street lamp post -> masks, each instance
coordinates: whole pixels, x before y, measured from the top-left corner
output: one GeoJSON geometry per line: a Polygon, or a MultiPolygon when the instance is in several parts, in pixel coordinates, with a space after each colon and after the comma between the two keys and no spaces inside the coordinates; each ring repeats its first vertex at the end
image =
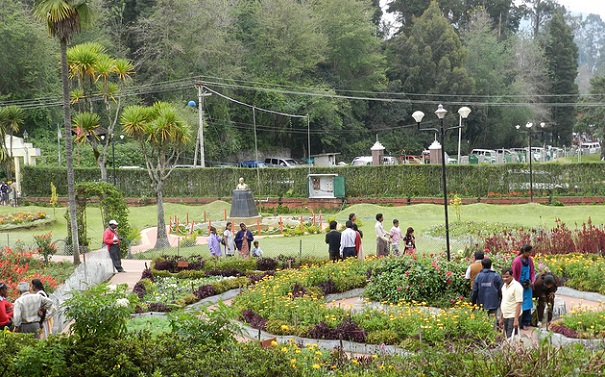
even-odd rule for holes
{"type": "Polygon", "coordinates": [[[458,149],[457,164],[461,164],[461,138],[462,120],[467,118],[471,111],[471,109],[465,106],[466,107],[462,107],[458,110],[459,118],[458,140],[458,149]]]}
{"type": "MultiPolygon", "coordinates": [[[[113,183],[115,187],[117,185],[116,176],[116,171],[115,152],[115,141],[112,134],[111,134],[112,157],[112,161],[113,179],[113,183]]],[[[120,135],[120,140],[122,140],[124,139],[124,135],[120,135]]]]}
{"type": "MultiPolygon", "coordinates": [[[[533,158],[532,154],[531,137],[533,123],[529,122],[526,124],[528,139],[528,153],[529,161],[530,195],[530,202],[533,202],[534,191],[533,188],[533,164],[532,162],[533,158]]],[[[518,124],[515,129],[520,130],[520,126],[518,124]]]]}
{"type": "Polygon", "coordinates": [[[462,120],[467,118],[471,111],[468,107],[461,108],[458,112],[460,116],[460,124],[455,127],[445,128],[444,123],[444,118],[447,112],[440,103],[435,113],[440,120],[440,125],[439,129],[433,128],[420,128],[420,124],[424,116],[424,112],[418,111],[414,112],[412,116],[415,120],[417,124],[417,129],[420,131],[425,131],[438,132],[440,136],[441,150],[441,165],[443,190],[445,223],[446,243],[446,251],[448,262],[450,259],[450,248],[449,225],[448,207],[447,186],[446,176],[445,143],[445,132],[449,130],[458,129],[462,128],[462,120]]]}

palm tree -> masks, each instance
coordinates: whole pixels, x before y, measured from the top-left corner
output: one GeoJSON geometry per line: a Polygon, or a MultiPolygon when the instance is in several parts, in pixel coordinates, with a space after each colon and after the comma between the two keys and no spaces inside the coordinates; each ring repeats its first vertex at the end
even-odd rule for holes
{"type": "MultiPolygon", "coordinates": [[[[13,171],[13,135],[19,131],[20,125],[24,123],[25,114],[22,108],[14,105],[10,105],[0,109],[0,136],[2,139],[2,144],[4,151],[8,150],[8,153],[10,170],[13,171]],[[9,142],[10,144],[8,149],[6,145],[6,135],[10,136],[9,142]]],[[[7,156],[6,151],[0,156],[0,160],[4,160],[7,156]]]]}
{"type": "Polygon", "coordinates": [[[67,171],[69,215],[73,250],[73,264],[80,265],[78,233],[76,214],[75,181],[73,162],[73,145],[71,131],[71,114],[69,90],[69,71],[67,61],[67,46],[74,36],[89,19],[91,15],[87,0],[37,0],[34,6],[34,15],[39,19],[46,22],[49,34],[59,40],[60,44],[61,70],[63,106],[64,114],[65,152],[67,171]]]}
{"type": "Polygon", "coordinates": [[[100,117],[98,114],[90,112],[80,112],[73,119],[73,130],[76,136],[74,141],[77,143],[84,143],[89,142],[91,145],[93,150],[93,154],[98,165],[100,166],[100,154],[99,149],[100,139],[99,135],[100,121],[100,117]]]}
{"type": "MultiPolygon", "coordinates": [[[[118,115],[121,109],[122,99],[121,95],[125,82],[130,79],[134,69],[133,63],[126,59],[115,59],[108,55],[105,48],[101,44],[94,42],[88,42],[70,47],[67,51],[69,70],[69,77],[78,85],[71,92],[71,102],[78,105],[81,111],[94,112],[92,97],[100,94],[103,99],[107,116],[107,145],[111,145],[115,126],[119,119],[118,115]],[[111,81],[112,77],[117,78],[118,83],[111,81]],[[115,111],[111,110],[114,103],[115,111]]],[[[108,148],[99,149],[92,139],[87,137],[78,139],[83,143],[90,141],[98,165],[101,171],[101,178],[104,182],[108,182],[107,167],[108,148]]]]}
{"type": "Polygon", "coordinates": [[[156,195],[157,205],[157,240],[154,248],[163,248],[169,245],[165,222],[163,204],[163,189],[165,180],[168,179],[181,153],[191,140],[192,128],[172,105],[164,102],[156,102],[152,107],[130,106],[125,108],[121,117],[122,131],[128,136],[138,141],[145,158],[147,170],[156,195]]]}

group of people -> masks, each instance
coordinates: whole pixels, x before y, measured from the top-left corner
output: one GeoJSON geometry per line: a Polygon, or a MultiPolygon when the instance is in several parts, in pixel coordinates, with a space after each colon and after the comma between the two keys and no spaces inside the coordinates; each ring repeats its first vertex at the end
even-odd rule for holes
{"type": "MultiPolygon", "coordinates": [[[[337,230],[338,223],[334,220],[329,223],[329,232],[326,234],[325,241],[328,245],[329,258],[334,262],[351,257],[356,257],[363,260],[364,254],[362,244],[363,233],[358,227],[355,213],[351,213],[348,220],[345,224],[345,229],[342,233],[337,230]]],[[[393,255],[401,255],[401,245],[402,243],[404,252],[413,253],[416,247],[413,228],[408,228],[404,237],[399,227],[399,222],[397,219],[393,220],[393,228],[387,233],[383,226],[384,217],[382,213],[379,213],[375,216],[377,221],[375,225],[376,239],[376,256],[388,256],[392,247],[393,255]]]]}
{"type": "Polygon", "coordinates": [[[403,252],[409,254],[415,252],[416,248],[414,230],[411,226],[407,228],[405,236],[402,233],[399,227],[399,221],[396,219],[393,220],[393,225],[389,232],[387,233],[383,225],[384,217],[382,213],[378,213],[376,216],[375,232],[377,241],[376,254],[378,256],[388,256],[392,250],[393,256],[400,256],[402,253],[400,244],[403,243],[403,252]]]}
{"type": "Polygon", "coordinates": [[[227,257],[234,256],[236,248],[241,257],[247,258],[251,256],[256,258],[260,258],[264,255],[259,245],[259,241],[254,239],[254,237],[252,233],[243,222],[239,224],[240,229],[235,235],[232,230],[232,222],[227,222],[225,229],[222,236],[218,235],[216,227],[210,227],[210,235],[208,239],[208,246],[211,256],[216,257],[221,257],[224,253],[227,257]],[[222,244],[223,249],[220,248],[222,244]]]}
{"type": "Polygon", "coordinates": [[[479,306],[498,319],[496,323],[502,328],[508,338],[518,334],[518,330],[533,325],[540,326],[542,321],[548,322],[552,320],[555,293],[557,289],[556,278],[550,273],[543,273],[536,276],[533,260],[531,256],[532,246],[528,244],[522,247],[518,255],[513,261],[511,267],[504,268],[500,274],[493,270],[492,261],[484,256],[484,252],[480,250],[475,252],[475,262],[468,267],[466,277],[470,282],[472,291],[471,296],[471,302],[479,306]],[[537,307],[534,323],[532,319],[533,298],[537,299],[537,307]]]}
{"type": "Polygon", "coordinates": [[[30,283],[26,282],[22,282],[18,284],[17,289],[21,295],[12,304],[8,299],[8,285],[0,281],[0,330],[8,330],[21,333],[30,333],[43,339],[47,338],[51,334],[53,325],[52,318],[56,311],[54,303],[48,296],[44,289],[43,284],[40,279],[32,279],[30,293],[30,283]]]}

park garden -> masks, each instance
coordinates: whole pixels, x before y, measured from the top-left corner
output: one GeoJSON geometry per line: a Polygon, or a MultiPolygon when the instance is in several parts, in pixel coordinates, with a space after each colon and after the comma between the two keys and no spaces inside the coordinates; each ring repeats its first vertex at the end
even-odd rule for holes
{"type": "MultiPolygon", "coordinates": [[[[155,256],[132,291],[123,286],[98,285],[77,294],[63,304],[66,316],[74,321],[67,332],[41,342],[12,332],[0,334],[3,352],[0,367],[3,376],[134,376],[237,375],[254,376],[316,376],[495,375],[599,375],[603,368],[604,344],[556,346],[546,339],[531,346],[507,345],[485,314],[468,303],[468,284],[463,278],[473,247],[486,248],[497,269],[510,265],[517,249],[527,241],[535,244],[537,272],[549,270],[563,278],[567,287],[604,294],[605,259],[602,254],[605,236],[601,223],[601,207],[550,207],[537,205],[503,206],[470,205],[461,207],[461,221],[452,222],[453,235],[472,235],[475,244],[453,249],[451,260],[431,242],[442,243],[443,231],[437,222],[439,206],[417,206],[388,208],[362,205],[349,208],[362,219],[367,254],[372,254],[372,213],[382,210],[386,218],[413,219],[418,232],[419,253],[395,258],[375,258],[329,263],[323,245],[320,252],[288,253],[288,242],[323,237],[323,233],[290,237],[270,236],[262,239],[263,245],[283,245],[261,259],[211,258],[202,245],[153,251],[155,256]],[[361,295],[363,302],[352,307],[342,299],[361,295]],[[477,210],[494,221],[469,221],[477,210]],[[589,211],[593,217],[582,220],[589,211]]],[[[42,228],[30,229],[27,221],[23,232],[32,232],[32,248],[22,241],[3,249],[2,276],[10,276],[10,284],[37,276],[44,279],[50,292],[69,275],[71,263],[54,263],[52,251],[44,258],[51,234],[60,239],[60,230],[54,228],[66,219],[45,214],[51,221],[42,228]]],[[[605,335],[605,306],[590,310],[572,308],[549,329],[570,339],[602,339],[605,335]]],[[[221,217],[221,203],[200,207],[207,217],[221,217]]],[[[136,213],[147,209],[129,208],[133,229],[146,226],[136,213]]],[[[349,211],[324,214],[341,221],[349,211]]],[[[189,207],[174,215],[186,217],[189,207]]],[[[99,208],[92,207],[90,224],[99,208]]]]}

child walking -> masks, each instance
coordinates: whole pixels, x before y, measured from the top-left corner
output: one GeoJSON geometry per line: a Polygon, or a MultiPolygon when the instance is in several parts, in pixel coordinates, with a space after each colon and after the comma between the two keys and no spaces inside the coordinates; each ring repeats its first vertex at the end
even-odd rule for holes
{"type": "Polygon", "coordinates": [[[396,218],[393,221],[393,226],[390,230],[389,235],[390,233],[391,250],[394,256],[400,256],[401,252],[399,246],[400,241],[403,237],[403,235],[399,227],[399,222],[396,218]]]}

